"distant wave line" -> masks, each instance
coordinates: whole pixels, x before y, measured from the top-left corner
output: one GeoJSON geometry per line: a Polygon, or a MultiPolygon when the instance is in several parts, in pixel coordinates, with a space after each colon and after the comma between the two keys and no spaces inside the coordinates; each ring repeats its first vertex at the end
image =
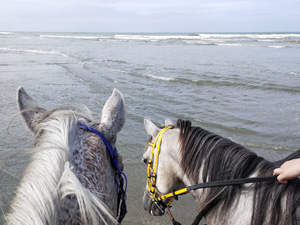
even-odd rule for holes
{"type": "Polygon", "coordinates": [[[266,39],[277,39],[289,37],[293,37],[300,38],[300,34],[293,34],[295,33],[287,34],[279,34],[273,33],[275,34],[208,34],[188,35],[190,34],[182,35],[175,35],[177,34],[171,35],[145,35],[139,34],[117,35],[119,34],[114,35],[115,38],[122,39],[137,39],[141,40],[150,39],[157,39],[161,40],[172,39],[199,39],[224,38],[242,38],[240,37],[247,38],[252,38],[259,39],[257,38],[266,39]]]}
{"type": "Polygon", "coordinates": [[[109,39],[113,37],[111,36],[104,36],[106,35],[100,36],[85,36],[69,35],[40,35],[40,37],[45,38],[52,38],[69,39],[85,39],[92,40],[105,39],[109,39]]]}
{"type": "Polygon", "coordinates": [[[80,34],[76,35],[77,34],[71,35],[51,35],[43,34],[39,37],[45,38],[49,38],[82,39],[94,40],[103,39],[107,39],[130,40],[138,40],[151,41],[176,40],[196,40],[219,39],[223,39],[229,40],[227,39],[241,40],[242,37],[246,40],[250,39],[271,39],[294,38],[300,38],[300,33],[286,33],[254,34],[256,33],[250,34],[215,34],[211,33],[211,34],[165,34],[158,35],[154,34],[147,34],[149,35],[141,34],[113,34],[91,35],[84,35],[80,34]]]}
{"type": "Polygon", "coordinates": [[[265,47],[277,49],[283,48],[290,47],[291,43],[295,48],[294,44],[300,44],[300,34],[296,33],[252,34],[183,34],[100,34],[91,34],[79,33],[77,34],[68,35],[60,34],[44,34],[38,35],[42,38],[74,39],[82,41],[107,41],[111,42],[118,41],[124,42],[135,41],[148,42],[160,44],[171,43],[182,43],[187,45],[206,46],[217,46],[240,47],[265,47]]]}
{"type": "Polygon", "coordinates": [[[0,50],[7,51],[22,52],[31,53],[40,54],[55,55],[59,55],[67,58],[71,57],[69,55],[56,51],[49,51],[41,50],[29,49],[25,49],[11,48],[7,48],[3,47],[5,48],[0,48],[0,50]]]}

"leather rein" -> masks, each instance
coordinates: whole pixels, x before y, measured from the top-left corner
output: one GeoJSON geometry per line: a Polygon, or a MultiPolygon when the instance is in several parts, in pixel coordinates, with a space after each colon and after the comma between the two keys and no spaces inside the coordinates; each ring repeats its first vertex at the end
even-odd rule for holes
{"type": "MultiPolygon", "coordinates": [[[[177,200],[179,195],[183,195],[195,190],[214,187],[223,187],[233,185],[238,185],[250,183],[267,182],[274,181],[278,178],[276,176],[256,177],[235,179],[202,183],[189,186],[185,188],[171,192],[166,194],[162,194],[158,191],[156,187],[157,165],[158,158],[163,134],[169,129],[173,129],[173,126],[167,126],[161,130],[156,137],[154,143],[148,143],[152,148],[150,158],[148,162],[147,171],[148,176],[147,180],[147,184],[148,194],[159,209],[163,212],[163,207],[168,209],[168,213],[173,224],[176,225],[180,225],[180,223],[175,220],[170,211],[171,205],[174,199],[177,200]],[[167,204],[163,203],[163,199],[171,199],[167,204]],[[155,159],[153,163],[153,158],[155,149],[157,149],[155,159]]],[[[201,220],[221,199],[222,190],[216,197],[201,210],[192,225],[197,225],[201,220]]],[[[265,159],[261,157],[257,157],[257,158],[253,160],[251,164],[245,173],[247,177],[249,175],[260,161],[265,159]]]]}

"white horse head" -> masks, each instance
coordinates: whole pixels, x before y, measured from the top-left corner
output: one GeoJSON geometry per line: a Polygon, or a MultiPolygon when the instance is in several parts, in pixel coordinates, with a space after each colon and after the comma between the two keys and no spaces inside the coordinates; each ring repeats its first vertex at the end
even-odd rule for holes
{"type": "Polygon", "coordinates": [[[275,168],[280,166],[284,161],[300,157],[300,151],[295,152],[285,159],[273,163],[258,157],[255,153],[232,141],[198,127],[191,126],[191,121],[177,120],[176,126],[169,120],[164,121],[166,126],[171,125],[175,127],[167,127],[160,129],[147,118],[144,121],[145,130],[150,136],[143,158],[148,167],[148,177],[146,189],[143,197],[144,209],[153,215],[158,216],[162,215],[165,209],[176,195],[185,194],[190,190],[201,212],[201,216],[205,216],[207,224],[239,225],[244,224],[252,225],[261,224],[267,225],[280,224],[297,225],[300,219],[300,179],[296,178],[283,185],[274,180],[267,182],[254,184],[236,185],[194,190],[189,188],[200,183],[207,183],[234,179],[247,178],[251,176],[271,176],[275,168]]]}
{"type": "MultiPolygon", "coordinates": [[[[158,149],[157,146],[155,147],[152,160],[152,167],[154,166],[154,162],[157,161],[156,188],[159,194],[166,194],[171,192],[175,189],[179,189],[184,186],[182,180],[183,171],[181,169],[179,165],[180,163],[180,158],[179,151],[180,147],[179,136],[179,132],[178,128],[173,130],[168,130],[163,134],[160,149],[159,158],[157,154],[158,149]]],[[[149,188],[147,184],[143,199],[144,205],[144,209],[154,216],[163,215],[165,206],[163,206],[168,204],[169,199],[162,200],[164,205],[160,205],[156,204],[151,198],[148,190],[149,188]]],[[[146,132],[150,135],[149,143],[153,143],[160,131],[160,129],[154,124],[153,124],[149,118],[145,118],[144,123],[145,128],[146,132]]],[[[147,165],[151,157],[152,151],[153,146],[148,144],[143,156],[143,160],[147,165]]],[[[169,119],[165,119],[165,126],[172,126],[173,122],[169,119]]]]}
{"type": "MultiPolygon", "coordinates": [[[[35,138],[32,159],[25,172],[10,208],[10,212],[6,217],[7,223],[12,225],[21,224],[100,224],[117,224],[116,218],[117,210],[117,187],[115,183],[115,172],[110,162],[110,158],[105,145],[98,135],[78,126],[79,123],[92,127],[104,136],[109,145],[114,148],[117,134],[125,124],[125,104],[121,93],[116,88],[105,104],[100,122],[95,122],[88,110],[65,106],[48,111],[42,108],[20,87],[17,92],[17,102],[20,113],[26,125],[34,134],[35,138]]],[[[122,167],[122,159],[118,157],[119,166],[122,167]]]]}

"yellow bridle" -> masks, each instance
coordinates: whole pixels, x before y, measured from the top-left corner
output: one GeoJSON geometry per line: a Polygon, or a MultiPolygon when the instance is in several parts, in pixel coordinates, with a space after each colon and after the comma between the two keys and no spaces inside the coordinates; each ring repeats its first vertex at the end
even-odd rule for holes
{"type": "MultiPolygon", "coordinates": [[[[152,200],[163,213],[163,209],[159,206],[163,206],[166,208],[170,209],[170,205],[177,196],[189,193],[192,191],[204,188],[219,187],[223,187],[222,191],[210,202],[200,211],[193,224],[199,224],[200,220],[206,215],[208,211],[212,209],[219,201],[218,197],[223,193],[225,186],[246,184],[247,183],[255,183],[260,182],[275,181],[278,176],[257,177],[245,178],[232,179],[230,180],[216,181],[205,183],[196,184],[164,195],[159,192],[156,187],[156,175],[158,163],[158,158],[161,145],[162,139],[163,134],[169,129],[174,128],[171,126],[167,126],[161,130],[156,137],[154,143],[148,143],[152,148],[151,155],[148,164],[147,170],[148,176],[147,183],[148,193],[152,200]],[[156,156],[154,163],[153,170],[152,168],[152,164],[155,148],[157,149],[156,156]],[[169,198],[171,200],[167,203],[163,203],[162,200],[169,198]],[[214,200],[217,199],[217,201],[214,200]]],[[[170,210],[167,211],[174,225],[179,222],[176,222],[171,213],[170,210]]],[[[259,160],[255,162],[255,166],[256,164],[264,159],[258,156],[259,160]]]]}
{"type": "Polygon", "coordinates": [[[156,175],[158,163],[158,158],[160,150],[163,134],[169,129],[173,129],[173,126],[167,126],[161,130],[156,137],[154,143],[149,143],[149,144],[152,148],[151,154],[148,163],[147,172],[148,176],[147,183],[147,187],[149,192],[149,196],[151,197],[153,201],[157,202],[161,202],[164,199],[170,198],[171,199],[166,205],[167,208],[169,208],[171,203],[172,203],[176,196],[188,193],[190,192],[185,188],[176,191],[163,195],[157,190],[156,185],[156,175]],[[152,167],[153,157],[155,149],[156,148],[157,150],[156,155],[154,163],[153,168],[152,167]]]}

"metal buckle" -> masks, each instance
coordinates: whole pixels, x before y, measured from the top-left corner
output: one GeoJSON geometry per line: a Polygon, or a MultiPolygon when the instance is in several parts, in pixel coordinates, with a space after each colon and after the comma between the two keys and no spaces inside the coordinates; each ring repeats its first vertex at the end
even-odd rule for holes
{"type": "Polygon", "coordinates": [[[157,207],[161,212],[162,213],[166,212],[163,210],[165,209],[162,209],[159,203],[160,202],[155,201],[155,199],[153,199],[150,193],[150,192],[147,191],[147,195],[152,199],[152,201],[157,207]]]}

